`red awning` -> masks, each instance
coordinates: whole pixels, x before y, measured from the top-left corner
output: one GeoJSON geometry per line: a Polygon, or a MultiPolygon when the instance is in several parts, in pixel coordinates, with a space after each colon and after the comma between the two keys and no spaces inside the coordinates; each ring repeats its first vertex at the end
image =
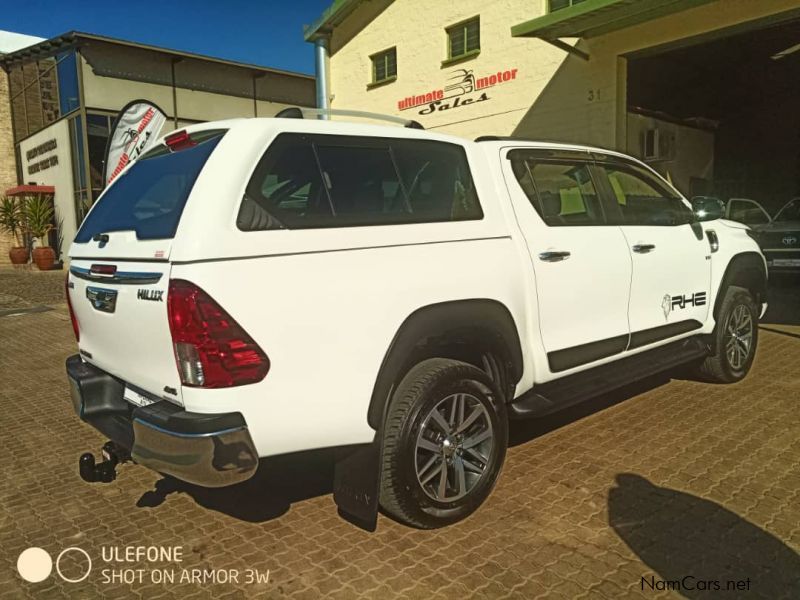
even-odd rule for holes
{"type": "Polygon", "coordinates": [[[55,190],[55,186],[29,185],[23,185],[10,188],[5,191],[5,196],[17,196],[31,194],[54,194],[55,190]]]}

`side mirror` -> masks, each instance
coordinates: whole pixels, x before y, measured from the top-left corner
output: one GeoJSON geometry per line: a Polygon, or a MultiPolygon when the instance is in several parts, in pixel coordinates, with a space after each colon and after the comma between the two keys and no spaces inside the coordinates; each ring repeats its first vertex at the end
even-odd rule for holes
{"type": "Polygon", "coordinates": [[[695,196],[691,201],[693,212],[698,221],[702,222],[716,220],[725,216],[725,204],[719,199],[715,197],[701,196],[695,196]]]}

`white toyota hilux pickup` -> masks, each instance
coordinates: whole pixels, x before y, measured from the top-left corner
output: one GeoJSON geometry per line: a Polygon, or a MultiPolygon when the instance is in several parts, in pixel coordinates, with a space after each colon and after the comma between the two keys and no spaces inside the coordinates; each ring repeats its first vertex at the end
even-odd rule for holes
{"type": "Polygon", "coordinates": [[[534,418],[663,370],[689,364],[706,380],[735,383],[749,372],[757,345],[757,322],[766,307],[767,272],[764,259],[747,226],[721,219],[701,223],[681,194],[644,163],[616,152],[583,146],[494,138],[471,141],[415,128],[299,118],[236,119],[202,124],[170,133],[112,182],[89,212],[71,245],[67,292],[79,353],[66,360],[72,401],[78,415],[109,438],[100,463],[88,452],[79,459],[80,474],[87,481],[113,481],[116,463],[127,460],[194,484],[221,488],[250,478],[263,457],[335,446],[334,498],[343,516],[374,530],[379,510],[413,527],[434,528],[462,520],[486,500],[499,476],[506,452],[509,419],[534,418]]]}

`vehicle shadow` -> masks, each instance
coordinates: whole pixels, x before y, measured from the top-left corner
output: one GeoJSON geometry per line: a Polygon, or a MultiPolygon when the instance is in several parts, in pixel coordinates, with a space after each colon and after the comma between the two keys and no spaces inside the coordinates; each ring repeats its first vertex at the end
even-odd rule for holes
{"type": "Polygon", "coordinates": [[[717,503],[683,492],[655,485],[641,476],[625,473],[616,475],[616,486],[609,491],[608,502],[609,525],[633,552],[652,570],[651,574],[643,573],[639,588],[647,593],[657,589],[672,589],[689,599],[717,597],[735,592],[731,597],[800,598],[800,555],[774,536],[717,503]]]}
{"type": "Polygon", "coordinates": [[[245,482],[224,488],[207,488],[184,482],[166,475],[155,483],[154,489],[144,492],[135,505],[140,508],[154,508],[166,501],[170,494],[186,493],[199,505],[207,509],[217,511],[247,522],[263,522],[277,518],[285,514],[293,503],[332,493],[335,452],[332,448],[290,454],[262,459],[254,476],[245,482]]]}

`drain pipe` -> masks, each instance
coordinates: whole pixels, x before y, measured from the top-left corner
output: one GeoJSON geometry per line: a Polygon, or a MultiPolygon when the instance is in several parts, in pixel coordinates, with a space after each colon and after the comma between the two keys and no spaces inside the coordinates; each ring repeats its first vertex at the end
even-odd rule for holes
{"type": "MultiPolygon", "coordinates": [[[[315,61],[316,83],[316,100],[317,108],[327,110],[330,108],[329,101],[328,68],[329,37],[321,34],[315,41],[315,61]]],[[[327,119],[330,117],[326,114],[319,114],[318,119],[327,119]]]]}

